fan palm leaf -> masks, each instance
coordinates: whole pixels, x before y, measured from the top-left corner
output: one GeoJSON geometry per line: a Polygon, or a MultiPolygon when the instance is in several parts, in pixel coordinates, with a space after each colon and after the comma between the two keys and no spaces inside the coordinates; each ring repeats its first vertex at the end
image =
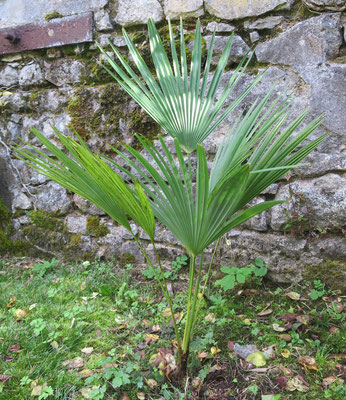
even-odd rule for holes
{"type": "Polygon", "coordinates": [[[130,96],[170,135],[178,140],[183,149],[188,153],[194,151],[227,117],[261,79],[263,72],[235,99],[229,105],[225,106],[226,102],[245,70],[251,59],[250,51],[246,53],[218,97],[218,92],[223,74],[228,61],[234,36],[231,35],[223,51],[215,71],[210,78],[210,72],[215,36],[214,31],[201,80],[202,50],[202,42],[200,22],[197,22],[190,67],[188,65],[184,32],[182,21],[180,23],[180,62],[178,56],[171,24],[169,22],[169,31],[172,65],[169,60],[154,22],[150,19],[148,23],[149,42],[156,75],[152,74],[127,32],[123,29],[123,34],[133,61],[140,75],[135,72],[111,42],[110,44],[117,58],[118,63],[98,44],[99,48],[108,62],[104,67],[130,96]]]}

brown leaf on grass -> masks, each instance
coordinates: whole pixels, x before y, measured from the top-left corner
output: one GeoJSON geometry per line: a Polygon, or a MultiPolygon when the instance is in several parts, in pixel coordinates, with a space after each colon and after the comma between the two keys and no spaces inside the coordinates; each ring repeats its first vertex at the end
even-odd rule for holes
{"type": "Polygon", "coordinates": [[[304,314],[300,315],[297,315],[296,320],[301,323],[305,325],[308,325],[310,322],[310,317],[308,315],[304,314]]]}
{"type": "Polygon", "coordinates": [[[13,376],[5,375],[0,374],[0,382],[5,382],[9,381],[12,377],[13,376]]]}
{"type": "Polygon", "coordinates": [[[289,342],[293,339],[292,338],[290,334],[279,334],[278,337],[283,340],[287,342],[289,342]]]}
{"type": "Polygon", "coordinates": [[[96,331],[96,335],[100,338],[102,338],[102,334],[101,330],[97,329],[96,331]]]}
{"type": "Polygon", "coordinates": [[[70,370],[71,369],[78,369],[84,366],[84,360],[80,357],[76,357],[73,359],[64,361],[62,364],[65,367],[70,370]]]}
{"type": "Polygon", "coordinates": [[[287,384],[287,378],[284,376],[278,376],[280,377],[276,377],[274,380],[275,385],[279,386],[281,388],[285,388],[287,384]]]}
{"type": "Polygon", "coordinates": [[[127,393],[123,393],[120,399],[121,400],[130,400],[130,398],[127,393]]]}
{"type": "Polygon", "coordinates": [[[155,334],[145,334],[146,339],[145,342],[147,345],[151,342],[155,342],[159,340],[159,336],[155,334]]]}
{"type": "Polygon", "coordinates": [[[153,390],[154,388],[158,386],[157,380],[156,382],[155,380],[150,378],[148,379],[145,378],[145,381],[148,387],[153,390]]]}
{"type": "Polygon", "coordinates": [[[143,325],[148,328],[149,328],[153,325],[152,324],[149,320],[144,318],[142,321],[143,325]]]}
{"type": "Polygon", "coordinates": [[[12,296],[10,299],[9,303],[7,304],[7,308],[12,308],[13,306],[13,304],[16,300],[16,296],[12,296]]]}
{"type": "Polygon", "coordinates": [[[299,364],[301,364],[304,368],[305,369],[313,370],[317,371],[318,369],[318,367],[316,361],[313,357],[309,356],[303,356],[305,357],[300,357],[298,360],[299,364]]]}
{"type": "Polygon", "coordinates": [[[288,313],[284,314],[280,314],[282,315],[278,316],[278,319],[288,322],[291,322],[296,320],[298,314],[294,313],[288,313]]]}
{"type": "Polygon", "coordinates": [[[200,352],[196,357],[198,357],[196,358],[200,360],[205,358],[209,355],[208,354],[206,351],[202,351],[204,352],[200,352]]]}
{"type": "Polygon", "coordinates": [[[338,327],[334,326],[329,329],[329,333],[333,335],[336,334],[337,334],[341,331],[340,330],[338,327]]]}
{"type": "Polygon", "coordinates": [[[272,314],[273,310],[269,308],[267,309],[265,309],[260,312],[257,314],[259,317],[266,316],[272,314]]]}
{"type": "Polygon", "coordinates": [[[335,376],[330,376],[328,377],[323,379],[322,382],[322,386],[325,388],[332,384],[336,382],[339,383],[343,384],[344,382],[344,380],[335,376]]]}
{"type": "Polygon", "coordinates": [[[4,355],[4,361],[9,362],[10,362],[16,359],[15,357],[10,356],[6,355],[5,357],[4,355]]]}
{"type": "Polygon", "coordinates": [[[151,331],[155,333],[155,332],[159,332],[161,329],[159,325],[160,324],[154,324],[152,327],[151,331]]]}
{"type": "Polygon", "coordinates": [[[43,389],[47,384],[43,385],[40,385],[34,386],[31,392],[31,396],[33,397],[37,397],[41,396],[43,389]]]}
{"type": "Polygon", "coordinates": [[[234,350],[234,346],[235,346],[233,342],[232,341],[228,341],[227,346],[232,352],[234,350]]]}
{"type": "Polygon", "coordinates": [[[284,375],[289,376],[293,376],[293,371],[289,368],[281,364],[279,365],[279,369],[284,375]]]}
{"type": "Polygon", "coordinates": [[[20,351],[20,344],[15,344],[11,346],[8,350],[10,352],[16,353],[20,351]]]}

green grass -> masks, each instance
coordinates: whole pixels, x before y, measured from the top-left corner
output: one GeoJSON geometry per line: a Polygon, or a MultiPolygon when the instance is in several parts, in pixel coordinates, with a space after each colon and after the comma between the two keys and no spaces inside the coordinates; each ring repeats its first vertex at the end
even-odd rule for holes
{"type": "MultiPolygon", "coordinates": [[[[258,399],[268,393],[280,395],[277,399],[321,400],[329,397],[335,400],[344,400],[345,388],[337,381],[325,388],[322,384],[324,378],[341,376],[343,359],[336,356],[344,352],[345,338],[345,313],[341,310],[343,300],[338,294],[326,289],[325,297],[312,301],[309,294],[314,286],[308,284],[279,289],[271,283],[253,279],[223,294],[220,288],[213,287],[202,302],[201,312],[193,342],[189,368],[189,385],[185,388],[175,388],[165,376],[170,362],[155,363],[160,349],[170,350],[174,341],[173,327],[166,312],[167,306],[153,281],[147,279],[132,265],[121,268],[114,262],[105,263],[98,261],[67,265],[61,263],[32,261],[27,259],[0,260],[0,374],[10,376],[9,380],[0,383],[0,399],[83,399],[88,391],[91,399],[120,399],[126,393],[130,399],[182,399],[213,398],[258,399]],[[231,351],[229,342],[255,345],[261,350],[274,345],[273,358],[266,361],[266,379],[231,351]],[[275,385],[275,378],[283,375],[283,366],[291,371],[286,380],[299,375],[309,383],[308,392],[288,391],[275,385]],[[307,324],[294,321],[286,332],[276,332],[272,324],[284,325],[280,315],[289,313],[308,316],[307,324]],[[304,368],[298,361],[303,356],[314,356],[317,370],[304,368]],[[84,365],[69,369],[63,362],[77,358],[84,365]],[[291,290],[301,295],[300,300],[293,300],[287,295],[291,290]],[[257,314],[267,307],[273,311],[262,318],[257,314]],[[291,341],[287,342],[278,336],[283,333],[291,335],[291,341]],[[288,359],[282,356],[284,350],[290,350],[288,359]],[[81,350],[91,347],[89,354],[81,350]],[[18,310],[26,311],[25,317],[18,310]]],[[[176,290],[175,310],[179,315],[184,309],[185,293],[181,288],[186,286],[186,266],[180,270],[180,278],[172,283],[176,290]]]]}

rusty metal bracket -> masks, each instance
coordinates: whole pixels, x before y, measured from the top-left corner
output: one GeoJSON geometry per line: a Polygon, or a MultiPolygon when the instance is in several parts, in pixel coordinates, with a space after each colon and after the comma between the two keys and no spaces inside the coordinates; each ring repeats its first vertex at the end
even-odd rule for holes
{"type": "Polygon", "coordinates": [[[66,17],[52,20],[53,21],[25,25],[8,28],[0,29],[0,54],[4,54],[15,53],[24,51],[78,43],[93,41],[93,13],[91,12],[79,15],[66,17]]]}

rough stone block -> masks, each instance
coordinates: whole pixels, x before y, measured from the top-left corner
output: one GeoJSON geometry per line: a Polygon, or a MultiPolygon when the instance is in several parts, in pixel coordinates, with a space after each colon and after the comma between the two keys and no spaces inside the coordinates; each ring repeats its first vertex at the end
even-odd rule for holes
{"type": "Polygon", "coordinates": [[[188,0],[190,1],[182,0],[164,0],[164,11],[167,18],[171,19],[175,19],[180,17],[198,17],[204,14],[203,4],[203,0],[188,0]]]}
{"type": "Polygon", "coordinates": [[[66,189],[54,182],[50,182],[45,185],[40,187],[38,191],[36,196],[37,204],[38,208],[48,212],[56,212],[60,211],[62,214],[66,213],[70,206],[71,202],[67,193],[66,189]]]}
{"type": "Polygon", "coordinates": [[[84,216],[68,216],[66,219],[67,227],[69,232],[71,233],[75,233],[86,234],[87,232],[87,228],[86,230],[87,224],[87,218],[84,216]]]}
{"type": "Polygon", "coordinates": [[[50,82],[59,87],[74,84],[79,82],[82,76],[85,71],[85,67],[80,61],[72,59],[61,59],[51,63],[46,62],[44,66],[45,68],[45,76],[46,80],[50,82]]]}
{"type": "Polygon", "coordinates": [[[265,18],[254,21],[253,22],[247,21],[244,24],[244,29],[255,30],[272,29],[279,25],[284,21],[284,17],[282,16],[272,16],[265,18]]]}
{"type": "Polygon", "coordinates": [[[276,196],[276,200],[289,200],[290,196],[290,188],[294,195],[292,200],[287,203],[273,208],[271,212],[271,226],[273,230],[278,231],[283,230],[287,220],[284,210],[285,207],[289,213],[294,211],[298,217],[303,217],[309,219],[306,222],[313,231],[319,228],[341,229],[346,223],[346,178],[336,174],[328,174],[313,180],[295,181],[280,188],[276,196]]]}
{"type": "MultiPolygon", "coordinates": [[[[239,62],[249,49],[249,47],[241,37],[237,35],[234,36],[228,63],[228,65],[239,62]]],[[[228,37],[220,36],[215,36],[215,40],[214,44],[212,62],[211,60],[212,65],[217,65],[219,60],[228,40],[228,37]]],[[[206,46],[208,50],[209,50],[212,37],[211,34],[203,37],[206,42],[206,46]]]]}
{"type": "Polygon", "coordinates": [[[8,65],[0,73],[0,86],[4,88],[7,88],[18,84],[19,78],[19,74],[17,70],[18,69],[13,68],[12,66],[8,65]]]}
{"type": "Polygon", "coordinates": [[[205,5],[206,9],[210,14],[220,18],[227,19],[231,20],[260,15],[276,9],[289,9],[295,0],[269,0],[265,1],[261,0],[237,0],[233,1],[225,0],[205,0],[205,5]]]}
{"type": "Polygon", "coordinates": [[[345,0],[303,0],[303,2],[310,10],[322,12],[320,11],[343,11],[346,9],[346,5],[345,0]]]}
{"type": "Polygon", "coordinates": [[[311,18],[302,22],[298,23],[276,37],[258,45],[255,51],[258,61],[284,64],[290,65],[295,69],[300,71],[308,66],[315,66],[337,56],[342,43],[340,14],[326,14],[320,16],[311,18]]]}
{"type": "Polygon", "coordinates": [[[34,63],[27,65],[20,70],[19,77],[19,82],[20,86],[26,88],[31,86],[40,85],[42,84],[44,80],[42,70],[39,64],[37,63],[34,63]]]}
{"type": "Polygon", "coordinates": [[[162,8],[158,0],[137,0],[135,3],[131,0],[119,0],[115,22],[120,25],[125,26],[148,23],[147,22],[150,17],[156,22],[162,21],[163,17],[163,13],[162,8]]]}

